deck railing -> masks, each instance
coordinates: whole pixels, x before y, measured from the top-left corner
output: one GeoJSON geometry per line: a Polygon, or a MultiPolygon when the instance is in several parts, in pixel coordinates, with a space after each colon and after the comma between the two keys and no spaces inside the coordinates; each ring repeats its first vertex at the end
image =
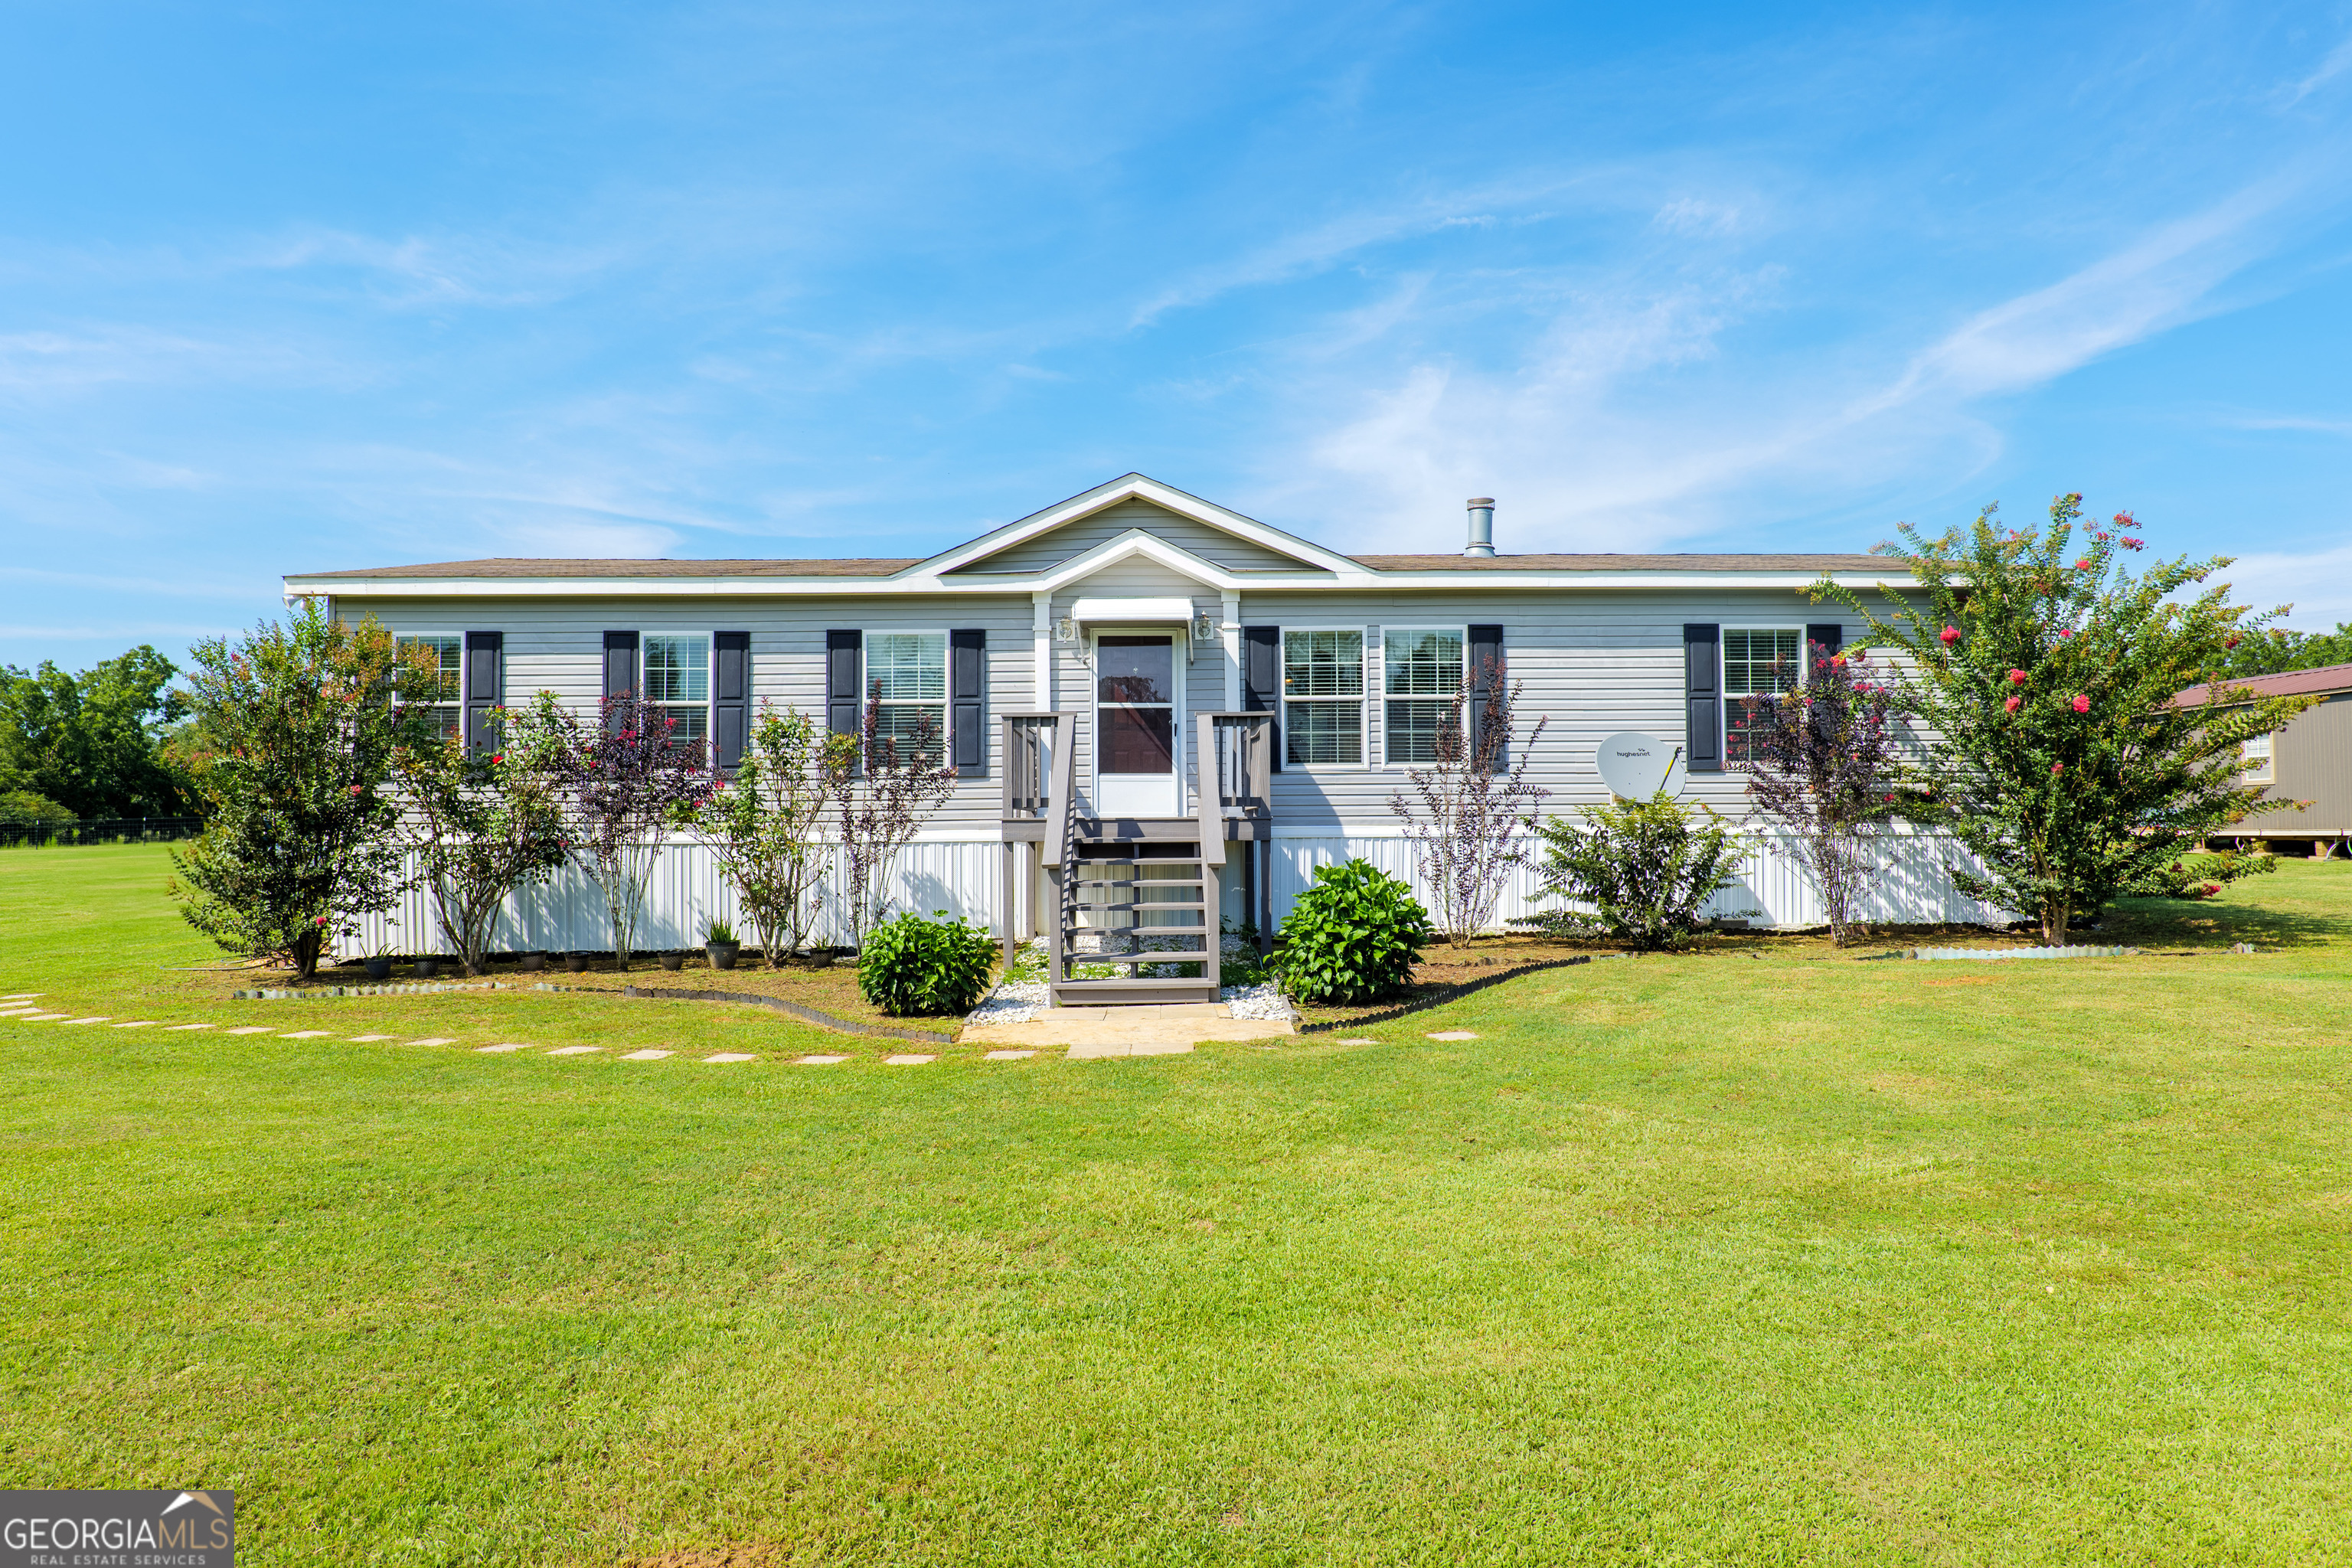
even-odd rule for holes
{"type": "Polygon", "coordinates": [[[1071,714],[1054,712],[1017,712],[1002,715],[1004,740],[1001,813],[1007,823],[1039,821],[1049,813],[1054,796],[1052,784],[1054,759],[1067,752],[1071,714]]]}

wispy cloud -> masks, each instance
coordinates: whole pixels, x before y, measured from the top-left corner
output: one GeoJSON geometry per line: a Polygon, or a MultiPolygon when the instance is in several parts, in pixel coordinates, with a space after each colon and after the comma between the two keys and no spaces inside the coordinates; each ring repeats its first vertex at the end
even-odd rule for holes
{"type": "Polygon", "coordinates": [[[2220,576],[2232,586],[2237,600],[2262,611],[2287,603],[2294,606],[2289,624],[2304,629],[2326,629],[2352,618],[2352,544],[2308,552],[2263,552],[2239,555],[2220,576]]]}
{"type": "Polygon", "coordinates": [[[1867,353],[1748,369],[1744,395],[1728,396],[1688,373],[1718,354],[1724,337],[1779,301],[1779,280],[1768,268],[1717,268],[1665,288],[1637,275],[1577,292],[1518,364],[1507,370],[1423,357],[1341,406],[1346,416],[1306,441],[1311,467],[1291,491],[1337,489],[1343,510],[1394,540],[1427,541],[1470,492],[1505,495],[1517,547],[1642,548],[1720,527],[1730,496],[1754,501],[1775,489],[1853,492],[1932,463],[1957,478],[1989,460],[2001,447],[1981,407],[1988,400],[2039,387],[2131,344],[2238,304],[2222,288],[2278,246],[2290,209],[2315,221],[2336,195],[2306,166],[2253,183],[2199,213],[2162,224],[2061,279],[1984,309],[1915,352],[1874,386],[1867,353]]]}

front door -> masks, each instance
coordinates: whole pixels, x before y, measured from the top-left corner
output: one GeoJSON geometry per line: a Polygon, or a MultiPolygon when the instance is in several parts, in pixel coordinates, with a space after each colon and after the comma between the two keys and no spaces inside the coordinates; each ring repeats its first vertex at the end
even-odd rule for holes
{"type": "Polygon", "coordinates": [[[1098,816],[1172,817],[1181,814],[1176,752],[1181,696],[1173,638],[1171,635],[1101,634],[1096,637],[1097,736],[1096,812],[1098,816]]]}

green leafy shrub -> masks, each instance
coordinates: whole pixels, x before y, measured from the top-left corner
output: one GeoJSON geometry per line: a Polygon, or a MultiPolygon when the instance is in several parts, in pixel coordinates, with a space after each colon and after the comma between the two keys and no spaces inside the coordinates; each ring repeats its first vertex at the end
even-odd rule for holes
{"type": "Polygon", "coordinates": [[[1349,1005],[1389,999],[1409,990],[1413,966],[1434,935],[1427,915],[1405,884],[1358,858],[1343,865],[1318,868],[1312,884],[1301,893],[1277,931],[1282,943],[1274,963],[1290,997],[1306,1005],[1349,1005]]]}
{"type": "Polygon", "coordinates": [[[868,1002],[892,1016],[938,1016],[967,1013],[987,993],[997,944],[986,928],[950,919],[942,911],[930,920],[908,911],[869,931],[860,950],[857,967],[860,988],[868,1002]]]}
{"type": "Polygon", "coordinates": [[[713,918],[707,924],[706,944],[714,945],[734,945],[738,943],[738,937],[730,922],[723,919],[713,918]]]}
{"type": "Polygon", "coordinates": [[[2276,857],[2267,854],[2224,851],[2187,855],[2154,871],[2126,889],[2129,896],[2159,897],[2193,900],[2215,897],[2229,884],[2248,876],[2275,871],[2276,857]]]}
{"type": "Polygon", "coordinates": [[[64,825],[79,820],[74,812],[32,790],[14,790],[0,795],[0,824],[22,825],[40,826],[64,825]]]}
{"type": "Polygon", "coordinates": [[[1744,843],[1706,806],[1694,812],[1663,794],[1647,802],[1627,802],[1585,808],[1582,828],[1563,818],[1549,818],[1538,830],[1545,844],[1544,879],[1538,897],[1554,896],[1590,907],[1591,912],[1563,911],[1526,921],[1557,929],[1575,923],[1642,950],[1659,951],[1676,945],[1702,926],[1699,910],[1716,892],[1730,885],[1744,843]]]}

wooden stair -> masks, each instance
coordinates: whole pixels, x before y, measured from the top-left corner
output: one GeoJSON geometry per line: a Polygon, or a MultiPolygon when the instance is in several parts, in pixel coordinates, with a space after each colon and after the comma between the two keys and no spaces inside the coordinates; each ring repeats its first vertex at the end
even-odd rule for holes
{"type": "Polygon", "coordinates": [[[1120,823],[1106,837],[1105,824],[1074,821],[1062,862],[1062,897],[1050,990],[1055,1005],[1216,1001],[1220,994],[1216,869],[1202,858],[1197,828],[1181,818],[1171,823],[1120,823]],[[1178,963],[1199,966],[1192,976],[1145,975],[1141,969],[1178,963]],[[1086,966],[1126,969],[1123,976],[1077,976],[1074,971],[1086,966]],[[1144,924],[1146,918],[1174,917],[1173,923],[1144,924]]]}

